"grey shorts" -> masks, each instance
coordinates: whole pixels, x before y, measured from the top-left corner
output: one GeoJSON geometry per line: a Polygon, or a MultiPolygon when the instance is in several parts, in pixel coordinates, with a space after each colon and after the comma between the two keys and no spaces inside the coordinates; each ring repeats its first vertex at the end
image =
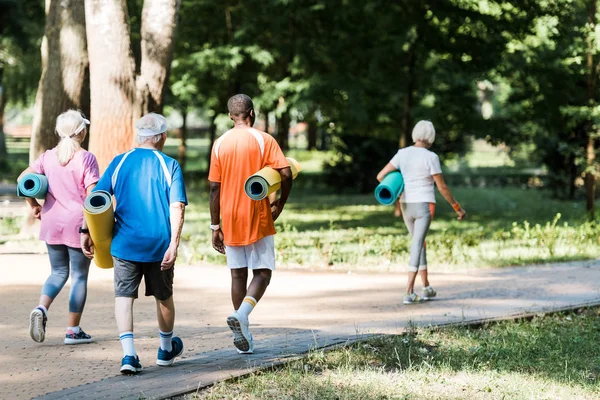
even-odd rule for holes
{"type": "Polygon", "coordinates": [[[115,297],[122,297],[137,298],[140,283],[143,275],[146,288],[145,296],[153,296],[159,300],[167,300],[172,296],[173,292],[174,267],[165,271],[161,270],[160,261],[156,262],[139,262],[124,260],[113,256],[114,268],[114,283],[115,297]]]}

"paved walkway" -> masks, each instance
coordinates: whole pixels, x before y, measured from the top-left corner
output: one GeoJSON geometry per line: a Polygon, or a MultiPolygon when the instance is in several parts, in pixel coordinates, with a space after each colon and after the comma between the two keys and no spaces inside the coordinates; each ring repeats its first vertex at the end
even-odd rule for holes
{"type": "Polygon", "coordinates": [[[136,377],[121,377],[118,371],[122,354],[113,316],[112,271],[93,268],[90,275],[88,300],[82,323],[85,330],[94,336],[95,343],[78,346],[64,346],[62,341],[66,324],[68,286],[59,296],[50,310],[46,341],[41,344],[33,342],[28,336],[28,314],[35,305],[49,268],[45,255],[6,255],[0,255],[2,305],[0,309],[0,399],[17,399],[37,397],[52,399],[107,398],[162,398],[190,391],[218,380],[247,373],[254,367],[276,363],[317,346],[326,346],[376,333],[391,334],[401,333],[410,324],[426,325],[478,320],[600,302],[600,261],[544,266],[473,271],[451,274],[432,273],[432,283],[439,292],[439,299],[421,305],[401,306],[401,290],[405,281],[405,274],[360,274],[304,273],[289,271],[277,271],[266,295],[251,316],[251,328],[256,341],[255,356],[239,356],[233,347],[225,319],[231,309],[229,301],[229,276],[226,267],[180,266],[176,268],[175,293],[177,312],[175,333],[183,338],[185,346],[183,357],[171,368],[160,368],[154,365],[158,343],[154,302],[148,298],[138,299],[135,308],[136,347],[145,370],[136,377]]]}

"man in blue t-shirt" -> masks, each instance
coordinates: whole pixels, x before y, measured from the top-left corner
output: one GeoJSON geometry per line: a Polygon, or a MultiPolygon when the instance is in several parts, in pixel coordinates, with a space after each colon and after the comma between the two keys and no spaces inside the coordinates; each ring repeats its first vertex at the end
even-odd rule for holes
{"type": "MultiPolygon", "coordinates": [[[[113,159],[93,191],[105,191],[113,195],[116,201],[115,222],[111,250],[114,267],[115,314],[124,354],[120,371],[125,374],[135,374],[143,370],[133,344],[133,302],[138,296],[138,289],[143,276],[145,281],[146,296],[154,296],[157,303],[157,318],[159,327],[160,343],[156,365],[163,366],[172,365],[175,358],[183,353],[183,344],[180,338],[173,335],[175,309],[172,295],[173,287],[174,265],[184,219],[184,212],[187,201],[182,172],[178,162],[162,153],[166,137],[166,120],[161,114],[149,113],[136,122],[138,147],[113,159]]],[[[83,252],[89,257],[93,257],[93,244],[88,235],[82,238],[83,252]]]]}

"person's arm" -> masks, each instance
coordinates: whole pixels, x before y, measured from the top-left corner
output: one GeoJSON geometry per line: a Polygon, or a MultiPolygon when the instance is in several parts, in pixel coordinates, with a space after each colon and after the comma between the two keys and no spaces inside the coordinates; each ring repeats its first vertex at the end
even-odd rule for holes
{"type": "MultiPolygon", "coordinates": [[[[41,215],[42,207],[37,200],[38,199],[33,198],[25,197],[25,200],[29,206],[32,212],[34,218],[39,219],[41,219],[41,215]]],[[[17,183],[21,180],[24,175],[31,173],[31,174],[35,174],[37,173],[32,167],[28,167],[21,173],[17,179],[17,183]]]]}
{"type": "Polygon", "coordinates": [[[283,210],[288,198],[292,188],[293,184],[293,179],[291,167],[288,166],[278,170],[281,176],[281,193],[279,199],[278,199],[271,203],[272,215],[273,221],[276,221],[279,216],[283,210]]]}
{"type": "MultiPolygon", "coordinates": [[[[210,181],[210,203],[211,225],[216,226],[220,225],[220,190],[221,186],[220,182],[216,182],[210,181]]],[[[212,240],[213,248],[221,254],[225,254],[224,237],[222,230],[220,228],[212,231],[212,240]]]]}
{"type": "Polygon", "coordinates": [[[466,212],[454,198],[442,174],[436,174],[432,176],[437,186],[439,191],[442,195],[448,202],[453,208],[456,212],[458,216],[458,220],[462,220],[465,216],[466,212]]]}
{"type": "MultiPolygon", "coordinates": [[[[92,259],[94,255],[94,245],[91,236],[88,232],[81,232],[80,235],[80,242],[81,248],[83,253],[87,258],[92,259]]],[[[86,189],[86,193],[89,197],[96,185],[95,183],[90,185],[86,189]]],[[[87,222],[84,217],[82,227],[83,230],[88,230],[87,222]]]]}
{"type": "Polygon", "coordinates": [[[161,270],[167,270],[173,267],[177,257],[177,252],[180,241],[181,234],[184,222],[185,206],[184,202],[175,202],[170,204],[170,214],[171,236],[171,241],[161,263],[161,270]]]}
{"type": "Polygon", "coordinates": [[[390,163],[388,163],[377,175],[377,179],[380,183],[389,173],[399,170],[395,166],[390,163]]]}

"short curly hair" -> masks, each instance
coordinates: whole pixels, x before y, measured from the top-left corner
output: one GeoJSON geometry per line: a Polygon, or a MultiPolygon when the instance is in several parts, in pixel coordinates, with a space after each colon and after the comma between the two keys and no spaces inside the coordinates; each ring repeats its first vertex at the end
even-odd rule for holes
{"type": "Polygon", "coordinates": [[[249,117],[251,112],[254,108],[252,99],[248,96],[244,94],[236,94],[229,99],[227,103],[228,111],[232,117],[240,118],[244,119],[249,117]]]}

